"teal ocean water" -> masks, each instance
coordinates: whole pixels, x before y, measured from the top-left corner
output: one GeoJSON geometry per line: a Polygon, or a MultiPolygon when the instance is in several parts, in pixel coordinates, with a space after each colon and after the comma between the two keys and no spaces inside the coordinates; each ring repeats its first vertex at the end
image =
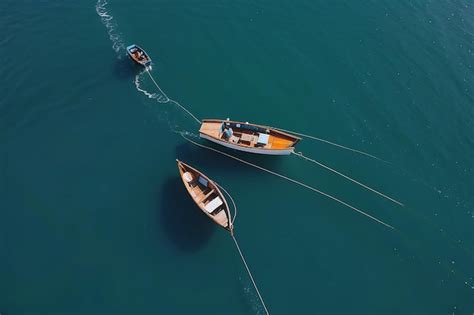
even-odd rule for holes
{"type": "Polygon", "coordinates": [[[474,6],[467,0],[271,1],[164,1],[160,0],[22,1],[0,1],[0,290],[0,314],[264,314],[262,308],[230,236],[200,213],[182,186],[175,163],[176,157],[198,168],[224,186],[233,196],[239,209],[234,231],[271,314],[474,314],[474,6]],[[184,106],[199,118],[228,118],[270,125],[309,134],[378,156],[388,163],[306,138],[297,147],[307,155],[403,202],[404,208],[297,156],[273,157],[230,152],[243,159],[305,183],[334,196],[395,227],[394,231],[321,195],[185,141],[177,132],[197,133],[198,126],[175,102],[184,106]],[[160,88],[125,56],[124,47],[133,42],[144,47],[154,60],[153,75],[160,88]]]}

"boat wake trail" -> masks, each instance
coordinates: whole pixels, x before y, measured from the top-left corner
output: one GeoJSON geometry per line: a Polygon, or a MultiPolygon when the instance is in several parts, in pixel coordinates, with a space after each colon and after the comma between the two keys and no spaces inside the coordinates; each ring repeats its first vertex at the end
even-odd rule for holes
{"type": "Polygon", "coordinates": [[[156,100],[159,103],[168,103],[171,101],[167,96],[161,89],[160,87],[159,92],[160,93],[151,93],[146,90],[143,86],[143,79],[142,81],[143,76],[146,71],[145,69],[144,71],[137,75],[135,78],[134,82],[137,90],[147,96],[148,98],[156,100]]]}
{"type": "MultiPolygon", "coordinates": [[[[112,47],[114,51],[118,53],[119,60],[125,52],[125,45],[121,35],[118,29],[118,24],[114,20],[113,16],[107,9],[108,4],[107,0],[98,0],[95,7],[96,11],[107,30],[107,32],[112,43],[112,47]]],[[[146,71],[142,71],[142,72],[135,76],[134,83],[138,91],[146,95],[148,98],[157,100],[160,103],[167,103],[171,101],[162,90],[158,87],[160,93],[151,93],[146,90],[142,85],[143,77],[146,71]]]]}
{"type": "Polygon", "coordinates": [[[167,97],[165,93],[162,90],[156,81],[153,77],[148,69],[145,69],[146,72],[156,87],[165,99],[164,103],[171,103],[179,107],[180,108],[191,117],[199,124],[201,124],[201,121],[192,113],[185,107],[176,101],[173,100],[167,97]]]}
{"type": "MultiPolygon", "coordinates": [[[[108,4],[107,0],[98,0],[95,7],[97,13],[100,17],[102,22],[106,28],[110,39],[113,43],[112,47],[115,52],[119,52],[125,48],[122,38],[120,34],[117,30],[118,26],[113,20],[113,16],[107,11],[107,4],[108,4]]],[[[120,54],[119,57],[120,59],[120,54]]]]}
{"type": "MultiPolygon", "coordinates": [[[[165,104],[170,103],[177,106],[190,116],[197,122],[200,123],[200,120],[186,108],[178,102],[169,98],[161,88],[153,77],[148,68],[135,76],[134,83],[137,90],[147,96],[148,98],[156,100],[159,104],[165,104]],[[143,78],[146,72],[158,90],[158,92],[149,92],[145,87],[143,78]]],[[[109,37],[112,42],[112,47],[117,54],[120,60],[125,54],[125,45],[120,32],[118,30],[118,25],[114,20],[113,15],[108,11],[107,7],[108,3],[107,0],[98,0],[95,7],[96,11],[107,30],[109,37]]]]}
{"type": "MultiPolygon", "coordinates": [[[[146,95],[148,98],[156,100],[159,104],[172,104],[176,106],[182,110],[184,114],[185,114],[192,118],[196,123],[201,124],[201,121],[190,111],[185,107],[176,101],[168,97],[153,77],[148,69],[146,69],[140,73],[136,76],[134,81],[136,89],[140,92],[146,95]],[[151,93],[145,88],[146,82],[142,78],[147,74],[155,86],[158,90],[158,92],[151,93]]],[[[168,123],[173,122],[174,126],[172,129],[176,133],[178,125],[188,125],[189,119],[182,120],[185,117],[180,117],[176,116],[176,113],[170,113],[168,114],[175,116],[174,118],[168,117],[168,119],[172,119],[168,123]]],[[[182,128],[179,132],[185,131],[182,128]]]]}

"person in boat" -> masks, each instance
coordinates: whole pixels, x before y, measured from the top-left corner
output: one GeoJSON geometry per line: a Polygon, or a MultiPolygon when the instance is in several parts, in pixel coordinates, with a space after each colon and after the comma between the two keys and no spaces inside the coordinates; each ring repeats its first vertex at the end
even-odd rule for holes
{"type": "Polygon", "coordinates": [[[230,139],[230,138],[233,134],[233,129],[229,127],[230,128],[224,127],[223,134],[225,139],[230,139]]]}

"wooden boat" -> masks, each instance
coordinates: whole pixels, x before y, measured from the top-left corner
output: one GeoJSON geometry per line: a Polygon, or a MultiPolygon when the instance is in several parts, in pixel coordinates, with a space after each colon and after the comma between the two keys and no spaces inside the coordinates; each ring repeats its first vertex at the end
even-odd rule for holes
{"type": "Polygon", "coordinates": [[[194,201],[202,211],[204,213],[216,223],[227,230],[232,234],[233,230],[232,218],[230,212],[229,207],[225,198],[216,184],[201,172],[188,165],[176,159],[182,181],[188,192],[194,201]]]}
{"type": "Polygon", "coordinates": [[[146,68],[150,68],[151,70],[151,63],[152,63],[151,59],[145,51],[137,45],[134,44],[129,46],[126,49],[128,54],[131,58],[133,60],[140,65],[144,66],[146,68]]]}
{"type": "Polygon", "coordinates": [[[251,153],[273,155],[288,155],[294,152],[294,147],[302,139],[286,132],[280,131],[270,127],[259,125],[228,120],[210,119],[203,120],[199,131],[200,137],[230,148],[251,153]]]}

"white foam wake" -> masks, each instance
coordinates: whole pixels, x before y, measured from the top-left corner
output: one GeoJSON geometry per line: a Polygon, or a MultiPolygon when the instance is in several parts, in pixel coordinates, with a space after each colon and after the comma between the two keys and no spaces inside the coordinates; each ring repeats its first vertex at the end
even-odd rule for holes
{"type": "Polygon", "coordinates": [[[112,47],[117,53],[125,48],[123,41],[120,34],[117,30],[118,26],[113,20],[113,16],[107,12],[107,4],[108,4],[107,0],[98,0],[95,7],[97,13],[100,17],[102,22],[106,28],[110,39],[113,43],[112,47]]]}
{"type": "Polygon", "coordinates": [[[170,102],[170,100],[160,89],[158,90],[164,94],[156,93],[151,93],[144,89],[141,84],[141,78],[144,73],[146,70],[135,76],[134,82],[136,89],[146,95],[148,98],[153,99],[160,103],[166,103],[170,102]]]}
{"type": "MultiPolygon", "coordinates": [[[[114,51],[118,53],[125,49],[125,45],[120,33],[118,30],[118,24],[113,20],[114,18],[112,14],[106,9],[108,4],[107,0],[98,0],[95,7],[97,13],[101,19],[103,24],[106,28],[107,32],[112,43],[112,47],[114,51]]],[[[149,99],[154,99],[160,103],[167,103],[171,101],[159,87],[159,93],[151,93],[144,89],[141,83],[144,72],[140,72],[135,78],[134,83],[138,91],[146,95],[149,99]]],[[[122,54],[119,54],[120,59],[122,54]]]]}
{"type": "MultiPolygon", "coordinates": [[[[153,99],[162,104],[168,103],[172,103],[179,107],[193,118],[196,122],[200,123],[200,120],[195,117],[189,110],[182,105],[167,96],[150,73],[151,68],[143,71],[137,75],[134,80],[134,83],[138,91],[146,95],[148,98],[153,99]],[[146,90],[142,83],[142,77],[146,71],[158,90],[158,93],[152,93],[146,90]]],[[[107,0],[98,0],[95,7],[96,11],[107,30],[109,37],[113,44],[112,47],[118,54],[119,60],[124,55],[121,51],[125,50],[125,45],[120,32],[118,30],[118,24],[114,21],[114,17],[107,11],[107,0]]]]}

